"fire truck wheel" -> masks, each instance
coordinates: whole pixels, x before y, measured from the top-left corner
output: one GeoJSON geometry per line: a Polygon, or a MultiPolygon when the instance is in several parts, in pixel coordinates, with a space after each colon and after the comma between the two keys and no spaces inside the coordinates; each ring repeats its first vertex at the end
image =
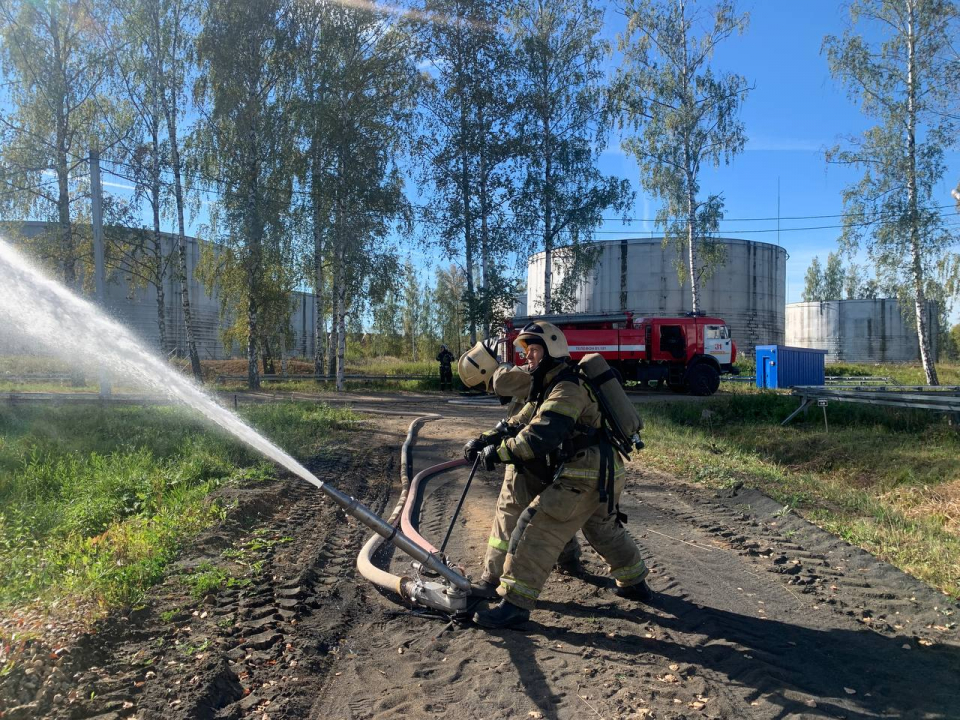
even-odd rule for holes
{"type": "Polygon", "coordinates": [[[703,363],[692,367],[688,375],[687,382],[691,394],[701,396],[706,396],[711,395],[719,388],[719,374],[715,368],[707,364],[703,363]]]}

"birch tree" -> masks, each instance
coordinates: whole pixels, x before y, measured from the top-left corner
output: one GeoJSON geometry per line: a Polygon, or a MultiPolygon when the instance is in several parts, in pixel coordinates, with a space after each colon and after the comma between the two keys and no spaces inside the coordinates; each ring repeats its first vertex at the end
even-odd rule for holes
{"type": "Polygon", "coordinates": [[[464,310],[464,300],[466,289],[466,276],[457,265],[451,265],[446,268],[438,267],[436,271],[433,301],[440,341],[453,352],[455,347],[458,358],[462,351],[462,343],[467,328],[466,317],[464,310]]]}
{"type": "Polygon", "coordinates": [[[321,181],[329,200],[329,223],[332,308],[332,318],[336,335],[336,381],[338,392],[344,389],[347,318],[358,319],[366,296],[377,297],[385,280],[397,277],[396,253],[389,246],[390,230],[410,231],[410,207],[403,193],[403,180],[397,160],[407,145],[420,77],[413,63],[413,48],[410,36],[372,6],[347,6],[331,3],[329,8],[332,31],[330,98],[333,107],[326,130],[329,134],[330,158],[321,181]]]}
{"type": "Polygon", "coordinates": [[[289,29],[282,24],[289,17],[283,0],[250,3],[243,0],[210,0],[205,7],[197,47],[200,69],[195,94],[205,102],[205,117],[197,137],[202,170],[222,183],[223,196],[213,214],[214,229],[227,251],[206,259],[216,266],[208,271],[208,282],[215,278],[220,285],[221,301],[240,311],[244,319],[249,388],[256,389],[260,384],[258,358],[277,329],[277,303],[284,303],[289,321],[290,293],[295,282],[288,229],[293,174],[291,165],[293,134],[286,104],[292,87],[289,29]],[[243,281],[229,284],[227,277],[239,274],[243,281]]]}
{"type": "Polygon", "coordinates": [[[943,223],[934,190],[945,171],[944,149],[953,143],[957,130],[956,109],[960,84],[960,63],[952,47],[957,37],[958,7],[951,0],[857,0],[850,5],[850,25],[842,37],[828,36],[823,42],[832,75],[846,86],[851,99],[859,103],[864,114],[876,120],[877,125],[827,152],[827,161],[862,169],[863,177],[844,191],[844,226],[840,242],[853,252],[864,243],[881,276],[893,279],[903,290],[904,305],[912,305],[919,338],[921,359],[928,384],[938,385],[931,334],[926,318],[927,284],[935,267],[957,238],[943,223]]]}
{"type": "Polygon", "coordinates": [[[520,185],[511,203],[517,227],[529,245],[545,254],[543,313],[559,312],[553,297],[553,270],[555,250],[562,246],[569,282],[575,282],[571,270],[587,271],[591,263],[583,263],[582,243],[592,238],[592,231],[601,224],[603,212],[611,208],[625,212],[634,196],[628,182],[601,174],[596,165],[609,133],[603,63],[609,55],[609,45],[598,37],[603,26],[603,13],[589,0],[519,0],[509,12],[510,31],[518,65],[517,115],[518,151],[522,165],[520,185]]]}
{"type": "Polygon", "coordinates": [[[513,191],[513,174],[516,151],[514,103],[516,72],[515,57],[499,24],[505,5],[487,0],[429,0],[422,9],[426,19],[419,28],[420,51],[429,65],[430,79],[423,95],[424,135],[421,166],[423,177],[435,188],[426,206],[426,219],[437,232],[440,245],[448,259],[456,260],[465,272],[467,312],[473,342],[480,326],[486,338],[490,335],[494,307],[513,289],[505,270],[505,255],[519,246],[507,214],[509,200],[513,191]]]}
{"type": "Polygon", "coordinates": [[[725,260],[723,245],[710,241],[710,234],[716,232],[723,215],[723,197],[717,193],[702,195],[700,178],[704,167],[726,164],[743,149],[746,139],[738,114],[748,91],[747,81],[737,73],[715,73],[710,64],[717,46],[732,35],[742,33],[748,24],[747,14],[737,14],[734,0],[720,0],[707,11],[691,0],[628,0],[623,7],[629,24],[619,43],[625,59],[618,73],[615,95],[623,111],[622,120],[626,130],[636,133],[623,139],[623,147],[639,161],[641,186],[662,202],[656,216],[657,225],[663,229],[665,242],[676,245],[678,253],[677,272],[681,285],[690,281],[692,312],[701,312],[700,287],[725,260]]]}
{"type": "Polygon", "coordinates": [[[188,184],[184,182],[180,120],[188,109],[186,88],[199,9],[197,0],[110,0],[118,27],[114,30],[122,50],[113,56],[127,100],[133,107],[145,140],[127,153],[138,193],[146,197],[150,206],[153,225],[154,258],[159,262],[161,220],[167,208],[174,215],[176,243],[173,264],[179,286],[186,344],[185,349],[195,381],[202,382],[202,372],[196,341],[189,287],[186,234],[186,211],[188,184]],[[169,172],[172,182],[164,178],[169,172]]]}
{"type": "Polygon", "coordinates": [[[122,253],[121,265],[134,281],[133,286],[144,282],[155,287],[159,349],[163,355],[168,351],[164,287],[169,261],[163,246],[161,219],[166,188],[161,174],[169,166],[162,132],[164,120],[162,89],[162,59],[159,50],[159,7],[156,2],[136,1],[111,4],[111,22],[107,29],[113,41],[116,84],[132,114],[131,132],[121,141],[123,157],[127,158],[125,178],[134,183],[134,204],[138,206],[145,199],[148,204],[152,223],[151,233],[137,232],[113,249],[122,253]]]}
{"type": "Polygon", "coordinates": [[[845,277],[845,273],[840,252],[833,252],[828,253],[827,260],[823,275],[824,291],[823,289],[824,300],[839,300],[843,299],[843,292],[845,277]]]}
{"type": "Polygon", "coordinates": [[[424,300],[416,270],[408,256],[404,264],[402,273],[403,295],[402,325],[406,342],[407,342],[414,362],[418,361],[418,343],[425,306],[424,300]]]}
{"type": "Polygon", "coordinates": [[[32,215],[53,220],[57,226],[57,238],[41,238],[35,250],[42,260],[56,268],[59,279],[71,288],[78,289],[81,261],[80,239],[72,224],[77,214],[77,202],[86,198],[76,175],[84,173],[90,140],[101,133],[100,122],[110,106],[102,92],[110,67],[91,5],[83,0],[55,0],[32,2],[25,0],[0,0],[0,65],[6,80],[10,111],[0,113],[0,188],[4,192],[3,205],[16,216],[32,215]]]}
{"type": "Polygon", "coordinates": [[[815,256],[812,261],[805,274],[804,283],[804,289],[801,297],[803,302],[818,302],[824,300],[824,277],[823,268],[818,256],[815,256]]]}
{"type": "Polygon", "coordinates": [[[187,107],[186,96],[188,70],[191,64],[190,56],[195,38],[190,33],[190,29],[197,19],[199,11],[198,0],[158,0],[159,11],[156,15],[156,24],[151,33],[161,52],[159,70],[161,82],[161,98],[166,121],[170,166],[174,184],[174,201],[177,223],[178,278],[181,289],[181,304],[183,311],[188,353],[194,378],[198,382],[202,382],[202,370],[196,343],[196,337],[189,294],[189,279],[187,262],[185,208],[185,189],[179,132],[181,118],[187,107]]]}
{"type": "Polygon", "coordinates": [[[293,9],[295,49],[294,54],[297,71],[297,91],[293,103],[298,131],[302,138],[300,174],[302,187],[307,188],[299,197],[311,241],[311,246],[308,277],[314,289],[317,306],[313,331],[315,339],[314,370],[316,375],[325,375],[327,359],[334,360],[334,354],[328,346],[327,318],[329,293],[331,192],[324,184],[332,162],[333,136],[328,130],[334,108],[331,84],[337,63],[336,21],[339,11],[330,3],[321,0],[317,2],[295,3],[293,9]]]}

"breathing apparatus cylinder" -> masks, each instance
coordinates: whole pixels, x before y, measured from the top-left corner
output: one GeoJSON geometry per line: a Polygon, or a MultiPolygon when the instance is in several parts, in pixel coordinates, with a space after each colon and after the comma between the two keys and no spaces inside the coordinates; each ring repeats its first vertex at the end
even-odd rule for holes
{"type": "Polygon", "coordinates": [[[597,398],[602,414],[621,450],[627,453],[632,449],[641,449],[643,445],[638,434],[643,427],[642,420],[635,406],[626,395],[619,375],[600,354],[592,353],[584,356],[578,363],[580,370],[587,379],[597,398]]]}

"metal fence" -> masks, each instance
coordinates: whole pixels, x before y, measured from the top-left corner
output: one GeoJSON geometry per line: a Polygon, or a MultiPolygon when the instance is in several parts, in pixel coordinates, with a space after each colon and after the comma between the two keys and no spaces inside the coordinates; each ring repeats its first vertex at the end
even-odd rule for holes
{"type": "MultiPolygon", "coordinates": [[[[395,381],[418,380],[438,380],[439,375],[381,375],[345,374],[344,379],[348,381],[395,381]]],[[[269,382],[313,381],[326,382],[332,382],[337,380],[337,375],[289,375],[261,374],[259,380],[269,382]]],[[[222,374],[217,376],[215,382],[218,384],[226,382],[239,382],[248,380],[248,375],[232,375],[222,374]]]]}
{"type": "Polygon", "coordinates": [[[801,402],[800,407],[788,416],[781,424],[786,425],[801,412],[806,410],[815,403],[824,409],[824,418],[826,423],[826,407],[831,402],[847,402],[895,407],[906,409],[919,409],[960,415],[960,386],[896,385],[872,385],[849,384],[845,385],[805,386],[794,387],[792,394],[800,398],[801,402]]]}

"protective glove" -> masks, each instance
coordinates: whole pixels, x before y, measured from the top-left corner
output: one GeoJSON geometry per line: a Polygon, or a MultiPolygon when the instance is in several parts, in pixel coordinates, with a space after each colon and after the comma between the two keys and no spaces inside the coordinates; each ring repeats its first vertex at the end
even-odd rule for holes
{"type": "Polygon", "coordinates": [[[486,471],[490,471],[494,470],[495,465],[503,462],[498,453],[498,448],[494,445],[488,445],[482,450],[481,457],[481,463],[486,471]]]}
{"type": "Polygon", "coordinates": [[[471,462],[475,461],[476,457],[489,445],[489,441],[482,437],[473,439],[466,443],[463,450],[464,457],[467,461],[471,462]]]}

